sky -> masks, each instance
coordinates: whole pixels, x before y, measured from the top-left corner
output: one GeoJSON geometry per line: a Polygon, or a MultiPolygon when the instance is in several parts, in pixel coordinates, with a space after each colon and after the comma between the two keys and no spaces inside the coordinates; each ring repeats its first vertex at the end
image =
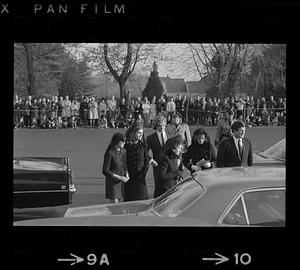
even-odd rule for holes
{"type": "MultiPolygon", "coordinates": [[[[187,81],[194,80],[199,80],[200,78],[197,72],[190,72],[192,71],[187,72],[183,66],[179,63],[175,61],[163,61],[158,59],[156,60],[158,67],[159,76],[163,77],[178,78],[182,78],[187,81]]],[[[189,54],[190,52],[187,44],[183,43],[164,43],[164,50],[161,55],[167,55],[170,59],[178,60],[184,54],[189,54]]],[[[147,64],[146,72],[145,69],[145,64],[140,63],[136,65],[135,72],[136,73],[146,76],[149,76],[150,72],[152,69],[153,60],[147,64]]],[[[99,43],[86,43],[85,46],[91,47],[98,46],[99,43]]]]}

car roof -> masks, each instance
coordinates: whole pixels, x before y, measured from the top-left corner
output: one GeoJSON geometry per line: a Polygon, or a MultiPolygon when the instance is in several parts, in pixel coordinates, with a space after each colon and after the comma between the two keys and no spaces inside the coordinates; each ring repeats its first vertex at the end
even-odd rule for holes
{"type": "Polygon", "coordinates": [[[217,186],[230,185],[238,187],[241,186],[258,187],[265,186],[285,186],[285,182],[286,170],[284,166],[279,167],[261,166],[250,166],[248,167],[238,167],[220,168],[216,168],[208,170],[204,170],[197,172],[193,174],[194,179],[199,183],[205,188],[207,189],[213,186],[217,186]]]}

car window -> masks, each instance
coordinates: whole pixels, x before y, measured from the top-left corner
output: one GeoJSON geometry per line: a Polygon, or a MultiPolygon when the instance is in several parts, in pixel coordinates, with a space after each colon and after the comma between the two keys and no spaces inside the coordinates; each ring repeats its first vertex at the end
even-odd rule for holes
{"type": "Polygon", "coordinates": [[[240,197],[228,213],[223,220],[223,224],[242,225],[247,225],[247,223],[243,206],[241,197],[240,197]]]}
{"type": "Polygon", "coordinates": [[[172,217],[176,216],[181,212],[189,205],[191,204],[197,199],[204,193],[204,188],[194,180],[191,178],[188,179],[169,190],[161,196],[156,199],[153,204],[153,210],[162,216],[167,216],[172,217]]]}
{"type": "Polygon", "coordinates": [[[248,216],[250,225],[276,226],[284,226],[285,222],[285,190],[268,190],[264,191],[258,191],[248,192],[243,195],[248,216]]]}
{"type": "Polygon", "coordinates": [[[272,226],[285,226],[285,190],[281,188],[273,189],[267,188],[265,189],[255,189],[246,191],[239,195],[238,199],[234,202],[225,216],[222,221],[223,224],[242,225],[272,226]]]}

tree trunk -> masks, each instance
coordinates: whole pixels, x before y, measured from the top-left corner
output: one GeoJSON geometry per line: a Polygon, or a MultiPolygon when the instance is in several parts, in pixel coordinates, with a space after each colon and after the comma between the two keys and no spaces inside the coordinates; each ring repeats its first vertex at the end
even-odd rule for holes
{"type": "Polygon", "coordinates": [[[27,71],[28,83],[27,90],[28,88],[28,94],[34,96],[36,96],[35,77],[34,74],[34,69],[33,54],[32,45],[29,43],[22,43],[24,47],[26,56],[27,71]]]}
{"type": "Polygon", "coordinates": [[[120,99],[125,98],[126,100],[126,88],[125,83],[126,85],[126,80],[120,80],[122,79],[118,80],[120,91],[120,99]]]}

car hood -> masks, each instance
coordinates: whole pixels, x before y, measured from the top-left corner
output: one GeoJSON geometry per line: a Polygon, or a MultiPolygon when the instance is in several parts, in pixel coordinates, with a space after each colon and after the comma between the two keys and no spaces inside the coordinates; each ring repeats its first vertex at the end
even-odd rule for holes
{"type": "Polygon", "coordinates": [[[121,216],[128,215],[137,215],[137,213],[145,211],[150,209],[153,201],[153,199],[148,199],[150,200],[143,200],[139,201],[127,202],[115,204],[105,204],[88,206],[80,207],[75,207],[67,209],[66,213],[65,213],[64,217],[73,217],[94,216],[113,216],[117,215],[118,216],[123,215],[121,216]]]}
{"type": "Polygon", "coordinates": [[[56,218],[38,219],[22,221],[15,222],[13,226],[93,226],[104,227],[111,226],[115,227],[124,226],[142,226],[153,227],[155,226],[162,227],[166,226],[171,227],[189,227],[206,226],[210,226],[209,224],[197,219],[178,217],[141,216],[133,215],[126,215],[124,216],[84,216],[72,217],[56,218]]]}

